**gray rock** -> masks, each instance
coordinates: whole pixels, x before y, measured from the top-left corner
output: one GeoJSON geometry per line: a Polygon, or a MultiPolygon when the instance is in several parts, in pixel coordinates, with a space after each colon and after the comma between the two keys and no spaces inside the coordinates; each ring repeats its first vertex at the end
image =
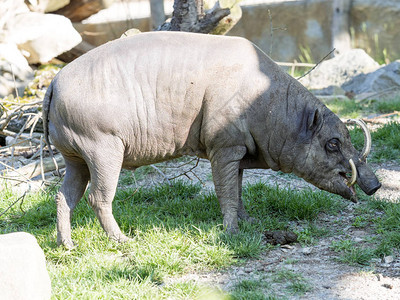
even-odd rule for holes
{"type": "Polygon", "coordinates": [[[355,76],[376,70],[380,65],[375,61],[362,49],[354,49],[323,62],[314,70],[304,77],[300,79],[301,83],[310,89],[324,89],[333,86],[340,86],[355,76]]]}
{"type": "Polygon", "coordinates": [[[22,299],[39,300],[50,299],[51,295],[51,284],[49,276],[47,272],[45,259],[43,251],[38,244],[35,237],[30,234],[22,232],[0,235],[0,298],[5,300],[8,299],[22,299]]]}
{"type": "Polygon", "coordinates": [[[303,255],[310,255],[313,251],[314,250],[310,247],[305,247],[304,249],[303,247],[301,251],[303,255]]]}
{"type": "Polygon", "coordinates": [[[396,89],[399,90],[400,88],[400,60],[397,60],[372,72],[365,74],[360,74],[356,76],[342,85],[343,89],[349,92],[351,91],[356,94],[371,93],[375,93],[384,91],[388,90],[388,91],[396,89]]]}

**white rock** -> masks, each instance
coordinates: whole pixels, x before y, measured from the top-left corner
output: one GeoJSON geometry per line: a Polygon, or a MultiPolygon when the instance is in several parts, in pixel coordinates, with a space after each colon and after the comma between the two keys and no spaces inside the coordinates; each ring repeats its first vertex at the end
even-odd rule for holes
{"type": "Polygon", "coordinates": [[[383,259],[383,260],[385,264],[389,264],[393,262],[394,261],[394,257],[392,256],[385,256],[383,259]]]}
{"type": "Polygon", "coordinates": [[[29,52],[30,56],[27,58],[29,63],[45,63],[58,55],[71,49],[82,41],[80,34],[74,29],[70,20],[65,17],[60,15],[30,12],[16,15],[7,25],[8,31],[8,41],[17,44],[19,49],[29,52]]]}
{"type": "Polygon", "coordinates": [[[30,234],[22,232],[0,235],[0,299],[5,300],[22,299],[39,300],[50,299],[51,295],[51,284],[49,276],[47,272],[45,259],[43,251],[38,244],[35,237],[30,234]]]}
{"type": "Polygon", "coordinates": [[[7,43],[0,43],[0,97],[4,97],[10,94],[15,91],[15,87],[17,87],[19,94],[22,95],[24,89],[28,82],[33,79],[33,71],[29,65],[26,59],[20,52],[15,44],[7,43]],[[15,77],[15,82],[14,84],[13,73],[15,77]]]}
{"type": "MultiPolygon", "coordinates": [[[[6,23],[13,19],[16,14],[25,13],[30,11],[24,2],[24,0],[3,0],[1,1],[0,2],[0,29],[4,28],[6,23]]],[[[0,30],[0,41],[4,42],[5,40],[6,34],[5,30],[0,30]]]]}
{"type": "Polygon", "coordinates": [[[312,253],[313,249],[310,247],[306,247],[301,250],[302,254],[306,255],[310,255],[312,253]]]}

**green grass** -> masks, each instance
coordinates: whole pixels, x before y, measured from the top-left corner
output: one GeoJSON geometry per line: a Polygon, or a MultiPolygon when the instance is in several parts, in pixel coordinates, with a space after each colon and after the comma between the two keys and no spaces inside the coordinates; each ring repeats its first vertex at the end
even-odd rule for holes
{"type": "MultiPolygon", "coordinates": [[[[105,235],[85,197],[79,203],[74,213],[72,221],[72,238],[78,247],[69,251],[56,245],[56,206],[54,200],[54,192],[30,194],[7,211],[0,219],[1,233],[24,231],[34,234],[45,253],[53,289],[53,299],[165,299],[169,297],[176,299],[195,299],[206,293],[223,293],[189,283],[170,285],[162,284],[166,278],[192,272],[223,269],[244,259],[256,258],[270,247],[263,244],[263,231],[287,228],[290,220],[299,220],[305,222],[315,220],[320,212],[335,213],[340,209],[341,205],[338,197],[332,196],[325,192],[315,192],[307,191],[297,192],[267,186],[261,183],[244,187],[244,201],[251,215],[261,221],[253,223],[240,222],[241,232],[236,235],[226,234],[222,227],[222,217],[216,196],[212,193],[204,193],[200,185],[188,184],[178,181],[170,185],[165,184],[149,188],[134,189],[130,188],[118,190],[113,203],[114,214],[123,231],[132,236],[132,241],[122,244],[111,241],[105,235]]],[[[0,213],[19,198],[8,190],[1,192],[0,213]]],[[[247,295],[257,291],[237,292],[232,293],[233,299],[241,299],[243,292],[247,295]]]]}
{"type": "Polygon", "coordinates": [[[333,214],[338,212],[343,206],[343,202],[338,201],[339,197],[322,191],[303,190],[296,192],[290,189],[283,189],[276,186],[268,186],[262,183],[257,184],[247,187],[244,192],[244,197],[251,199],[251,206],[248,211],[251,213],[275,217],[267,220],[263,220],[263,227],[267,229],[277,228],[284,229],[288,220],[315,220],[321,212],[325,212],[333,214]]]}
{"type": "Polygon", "coordinates": [[[356,243],[350,239],[346,239],[332,242],[331,249],[340,254],[339,261],[353,265],[361,265],[366,266],[370,264],[373,258],[381,258],[388,255],[392,255],[396,250],[400,249],[400,207],[399,203],[381,201],[371,198],[362,202],[355,212],[356,216],[352,225],[355,227],[366,227],[373,230],[375,236],[366,237],[367,244],[363,243],[356,243]]]}
{"type": "MultiPolygon", "coordinates": [[[[373,147],[370,154],[369,159],[372,162],[376,162],[378,163],[390,160],[400,162],[400,123],[396,122],[391,122],[386,124],[385,124],[376,130],[371,132],[372,143],[373,147]]],[[[364,141],[362,130],[358,128],[353,128],[350,132],[352,142],[357,149],[362,149],[364,141]]]]}
{"type": "Polygon", "coordinates": [[[327,107],[331,110],[336,114],[343,118],[355,118],[366,117],[370,115],[379,114],[383,114],[390,113],[396,111],[400,111],[400,99],[384,100],[370,100],[361,102],[351,99],[346,100],[342,99],[334,99],[326,103],[327,107]]]}
{"type": "Polygon", "coordinates": [[[270,287],[270,283],[264,279],[257,280],[251,279],[246,279],[248,280],[243,280],[239,282],[235,285],[233,290],[230,296],[229,300],[275,300],[280,299],[273,294],[269,291],[270,287]]]}
{"type": "MultiPolygon", "coordinates": [[[[350,99],[348,100],[338,99],[330,101],[325,105],[341,118],[359,118],[395,112],[400,111],[400,99],[396,98],[391,100],[372,100],[360,102],[350,99]]],[[[372,142],[373,147],[369,159],[372,162],[380,163],[386,161],[393,161],[400,162],[400,122],[392,121],[381,126],[377,129],[371,132],[372,142]]],[[[349,127],[352,142],[357,149],[361,150],[363,146],[364,142],[363,134],[361,129],[357,127],[349,127]]]]}
{"type": "MultiPolygon", "coordinates": [[[[1,233],[24,231],[34,234],[45,253],[53,289],[53,299],[200,299],[214,296],[218,299],[276,299],[274,294],[266,293],[268,281],[258,283],[250,281],[238,285],[229,293],[187,282],[165,284],[166,278],[183,275],[189,272],[200,272],[214,270],[221,270],[250,258],[257,258],[271,247],[263,243],[263,232],[269,230],[294,230],[299,236],[299,241],[304,244],[314,244],[320,237],[331,234],[329,230],[319,227],[316,222],[320,214],[336,215],[346,204],[338,197],[322,191],[280,189],[276,186],[267,186],[262,182],[244,187],[243,200],[250,215],[260,221],[254,223],[240,222],[240,233],[236,235],[227,234],[222,227],[222,216],[215,194],[204,191],[201,186],[176,181],[171,186],[166,184],[148,188],[128,189],[118,189],[113,205],[114,214],[123,231],[132,237],[132,241],[121,245],[107,238],[85,197],[81,201],[75,211],[72,221],[72,237],[78,247],[69,251],[56,245],[56,208],[54,200],[54,192],[30,194],[0,217],[1,233]],[[301,224],[301,229],[291,228],[292,224],[301,224]]],[[[353,245],[341,250],[337,244],[334,250],[343,254],[342,262],[366,265],[372,257],[379,257],[392,253],[393,249],[400,248],[399,205],[364,199],[353,221],[357,224],[366,222],[374,228],[378,238],[372,241],[374,248],[367,250],[359,249],[353,245]],[[374,211],[380,211],[380,218],[374,217],[374,211]]],[[[277,283],[285,277],[288,283],[285,287],[288,293],[301,294],[309,290],[307,282],[295,274],[283,271],[274,278],[277,283]]],[[[1,193],[0,213],[10,206],[18,197],[7,189],[1,193]]]]}
{"type": "Polygon", "coordinates": [[[297,233],[298,235],[298,240],[301,244],[306,245],[313,245],[317,243],[318,242],[319,238],[326,236],[331,235],[331,231],[329,229],[325,227],[321,227],[315,224],[315,222],[309,221],[305,224],[304,229],[297,233]]]}
{"type": "Polygon", "coordinates": [[[273,277],[273,281],[280,283],[285,283],[286,287],[286,289],[290,292],[294,294],[303,294],[311,290],[311,286],[307,281],[302,275],[291,270],[286,269],[282,268],[284,269],[277,270],[273,277]]]}
{"type": "Polygon", "coordinates": [[[353,100],[352,100],[335,99],[326,104],[329,109],[336,114],[343,118],[360,118],[362,114],[365,110],[362,104],[358,103],[353,100]]]}
{"type": "Polygon", "coordinates": [[[340,240],[338,241],[333,241],[331,247],[332,250],[341,254],[337,259],[340,262],[352,265],[360,265],[365,266],[369,265],[371,260],[374,256],[374,252],[372,248],[359,246],[355,245],[354,241],[348,240],[340,240]]]}

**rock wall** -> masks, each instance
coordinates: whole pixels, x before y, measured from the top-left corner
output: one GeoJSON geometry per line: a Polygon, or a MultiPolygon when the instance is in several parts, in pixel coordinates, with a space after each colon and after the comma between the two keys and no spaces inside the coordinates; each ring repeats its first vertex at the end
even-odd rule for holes
{"type": "Polygon", "coordinates": [[[323,0],[319,1],[314,0],[310,1],[300,1],[268,3],[264,3],[242,6],[243,15],[241,19],[238,23],[228,34],[238,36],[246,37],[256,44],[276,61],[293,61],[294,59],[308,61],[308,55],[315,63],[331,50],[331,1],[327,1],[323,0]],[[272,34],[271,31],[271,22],[272,24],[272,34]]]}
{"type": "Polygon", "coordinates": [[[351,30],[353,46],[364,49],[367,53],[380,63],[387,62],[388,60],[393,61],[400,58],[400,1],[396,0],[353,0],[353,8],[351,11],[351,30]]]}
{"type": "MultiPolygon", "coordinates": [[[[261,47],[267,54],[271,53],[272,58],[279,61],[288,61],[299,60],[303,57],[307,59],[304,54],[309,55],[313,61],[317,62],[332,49],[331,41],[332,7],[333,0],[300,0],[287,2],[262,3],[255,5],[242,5],[243,15],[238,24],[230,31],[228,35],[237,35],[245,37],[251,40],[261,47]],[[270,20],[268,10],[271,14],[273,29],[273,38],[270,32],[270,20]]],[[[364,49],[370,56],[382,63],[395,60],[400,57],[400,6],[400,0],[353,0],[350,12],[350,31],[352,47],[364,49]]]]}
{"type": "MultiPolygon", "coordinates": [[[[293,0],[289,1],[267,0],[242,0],[240,3],[242,10],[242,18],[227,35],[243,36],[254,42],[259,46],[276,61],[298,61],[317,62],[332,49],[332,8],[333,0],[293,0]],[[271,22],[273,28],[271,36],[271,22]]],[[[364,49],[370,56],[382,63],[386,60],[394,61],[400,57],[400,16],[400,0],[353,0],[350,12],[350,31],[352,47],[364,49]]],[[[96,46],[113,39],[120,37],[122,33],[133,27],[143,31],[150,30],[149,18],[134,10],[126,13],[132,20],[125,19],[108,21],[106,16],[102,23],[97,17],[96,22],[74,23],[75,28],[82,34],[84,40],[96,46]],[[84,33],[90,31],[90,36],[84,33]]],[[[168,10],[171,1],[165,0],[165,9],[168,10]]],[[[142,5],[147,4],[142,1],[137,3],[142,5]]],[[[142,9],[139,5],[137,11],[142,9]]]]}

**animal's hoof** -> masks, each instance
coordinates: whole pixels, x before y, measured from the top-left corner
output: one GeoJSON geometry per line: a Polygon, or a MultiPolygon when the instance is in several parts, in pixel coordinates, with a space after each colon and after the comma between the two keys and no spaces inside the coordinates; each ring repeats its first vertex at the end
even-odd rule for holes
{"type": "Polygon", "coordinates": [[[71,250],[77,247],[77,245],[71,240],[63,240],[63,241],[56,243],[59,245],[57,246],[62,246],[67,250],[71,250]]]}
{"type": "Polygon", "coordinates": [[[253,224],[259,223],[259,219],[252,217],[251,218],[248,214],[246,217],[240,217],[241,220],[253,224]]]}
{"type": "Polygon", "coordinates": [[[114,235],[109,236],[110,239],[115,241],[119,243],[125,243],[131,241],[132,239],[128,237],[121,233],[122,234],[114,235]]]}
{"type": "Polygon", "coordinates": [[[133,239],[126,236],[122,236],[124,237],[120,237],[118,241],[120,243],[126,243],[133,240],[133,239]]]}
{"type": "Polygon", "coordinates": [[[237,227],[233,227],[233,226],[231,227],[225,227],[227,233],[231,234],[235,234],[239,233],[239,228],[237,227]]]}

